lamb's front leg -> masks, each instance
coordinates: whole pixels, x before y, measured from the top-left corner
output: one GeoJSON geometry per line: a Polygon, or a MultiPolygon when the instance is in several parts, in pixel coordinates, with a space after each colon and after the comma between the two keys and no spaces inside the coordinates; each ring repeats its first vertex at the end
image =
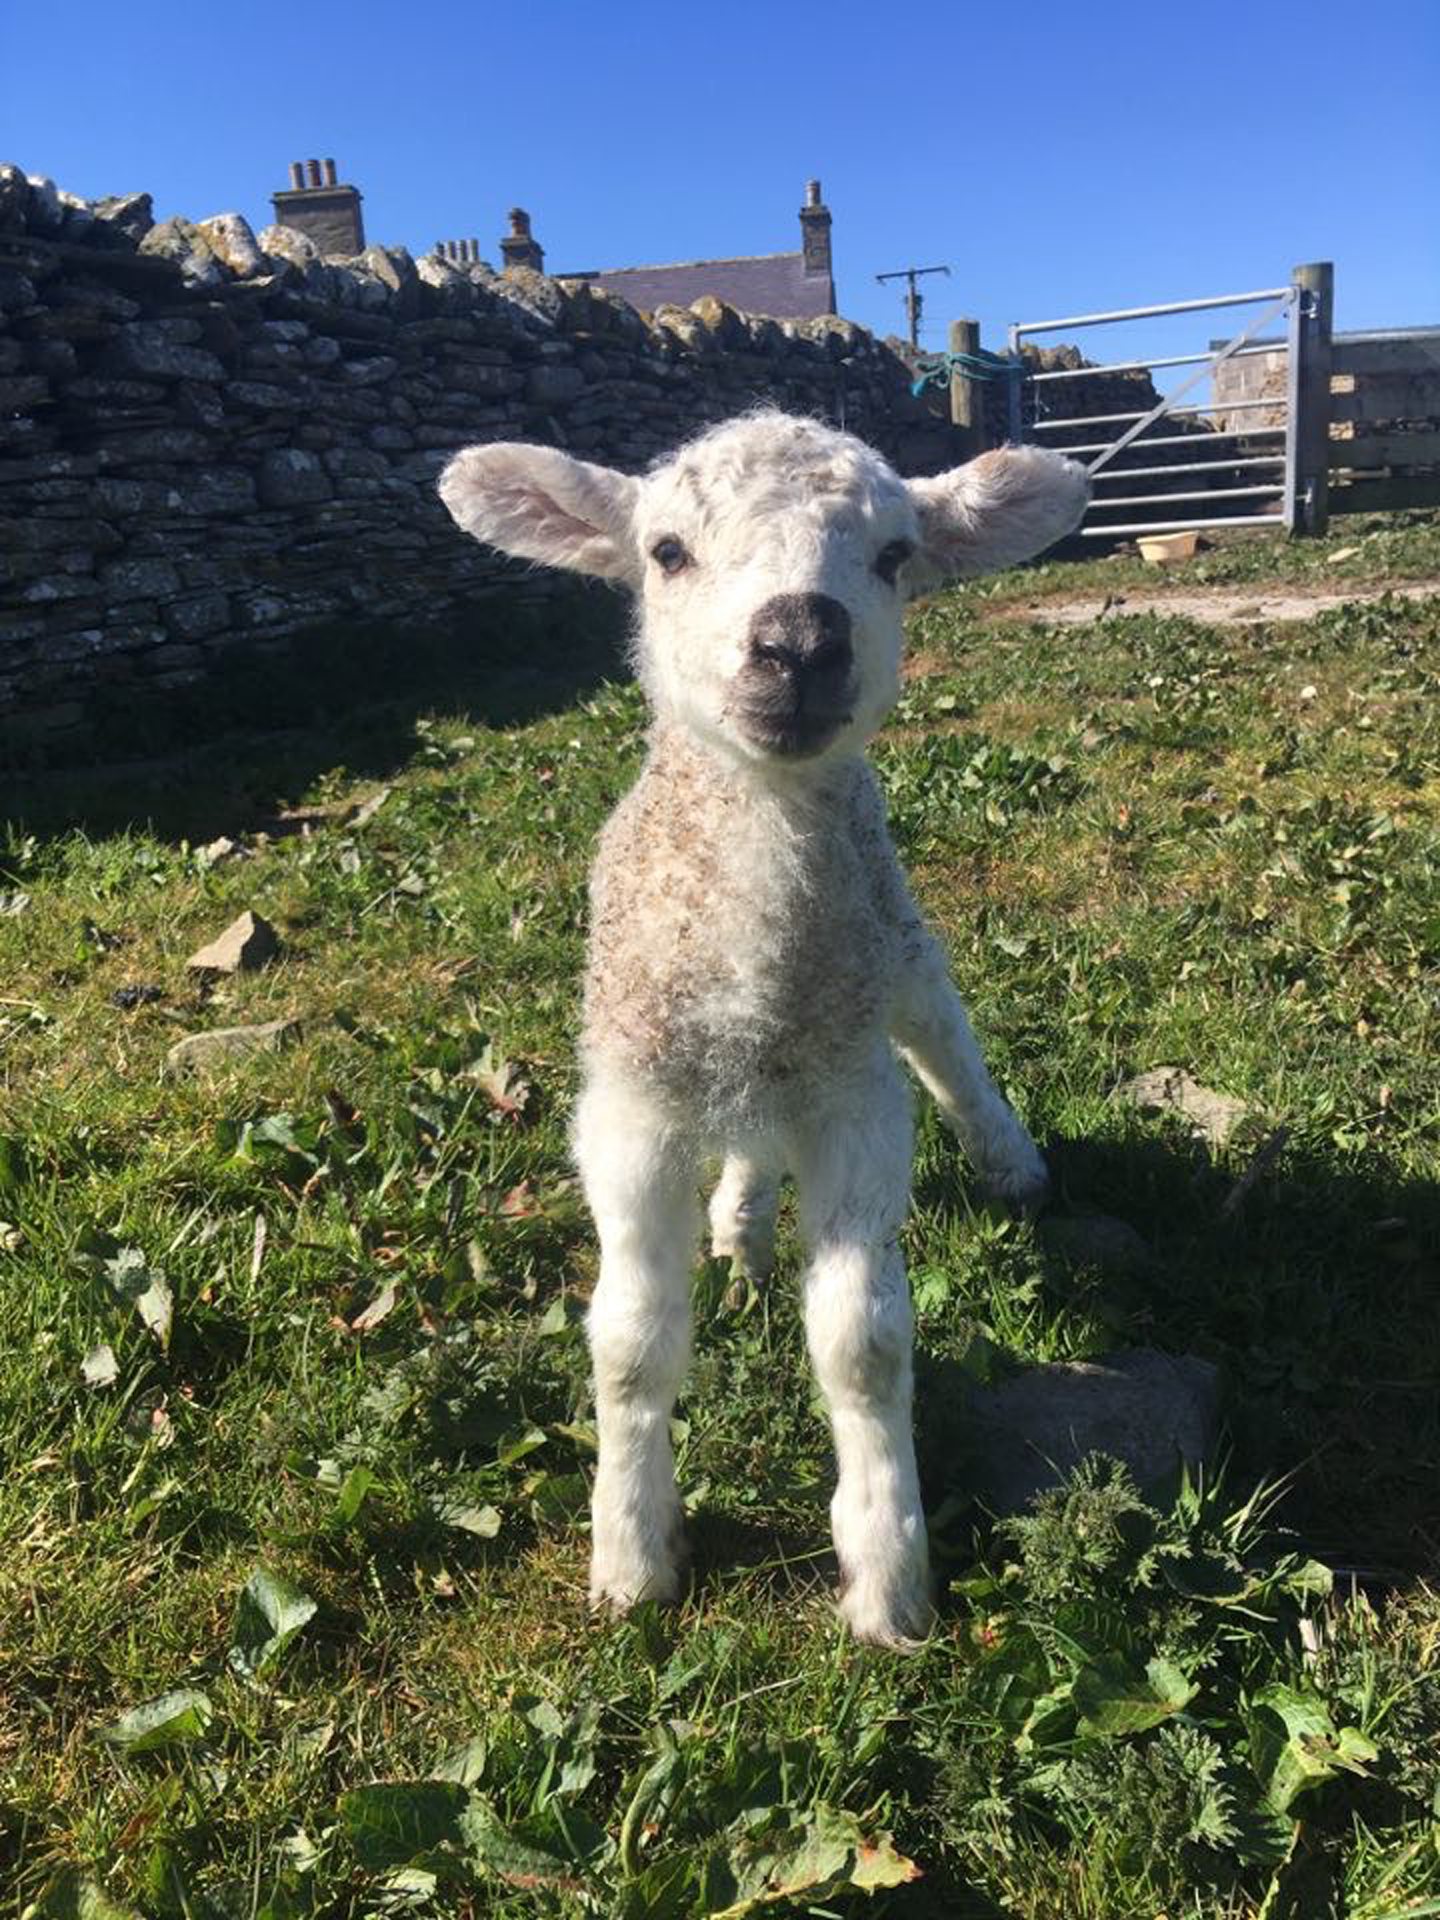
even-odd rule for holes
{"type": "Polygon", "coordinates": [[[623,1611],[641,1599],[672,1600],[680,1593],[684,1563],[683,1525],[669,1431],[670,1414],[689,1360],[691,1319],[689,1285],[698,1225],[695,1167],[683,1142],[658,1118],[640,1093],[621,1082],[591,1081],[578,1106],[575,1134],[576,1159],[601,1242],[600,1278],[590,1306],[588,1328],[595,1383],[598,1459],[592,1502],[591,1603],[623,1611]]]}
{"type": "Polygon", "coordinates": [[[794,1160],[802,1227],[811,1253],[804,1294],[807,1345],[832,1421],[839,1476],[830,1514],[841,1579],[840,1612],[857,1638],[875,1644],[908,1649],[926,1635],[933,1615],[926,1532],[913,1444],[913,1315],[898,1238],[908,1200],[912,1132],[908,1090],[889,1050],[881,1046],[871,1068],[833,1108],[810,1115],[796,1139],[794,1160]]]}
{"type": "Polygon", "coordinates": [[[1025,1207],[1037,1206],[1049,1188],[1046,1164],[1026,1129],[996,1087],[986,1067],[963,1004],[951,980],[939,944],[926,929],[920,950],[905,972],[890,1028],[897,1048],[933,1097],[987,1186],[1000,1198],[1025,1207]]]}

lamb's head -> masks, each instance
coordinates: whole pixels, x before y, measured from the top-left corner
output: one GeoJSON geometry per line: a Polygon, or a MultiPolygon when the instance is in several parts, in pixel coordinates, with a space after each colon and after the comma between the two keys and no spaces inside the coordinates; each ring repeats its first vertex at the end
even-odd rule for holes
{"type": "Polygon", "coordinates": [[[459,524],[480,539],[515,554],[628,584],[639,598],[637,664],[656,712],[724,750],[747,759],[797,766],[862,746],[898,694],[903,600],[949,579],[1013,563],[1050,545],[1077,524],[1089,493],[1085,476],[1075,464],[1037,449],[1003,449],[935,478],[904,483],[881,456],[857,439],[807,419],[766,410],[713,428],[638,480],[552,450],[514,443],[474,447],[454,457],[441,476],[440,495],[459,524]]]}

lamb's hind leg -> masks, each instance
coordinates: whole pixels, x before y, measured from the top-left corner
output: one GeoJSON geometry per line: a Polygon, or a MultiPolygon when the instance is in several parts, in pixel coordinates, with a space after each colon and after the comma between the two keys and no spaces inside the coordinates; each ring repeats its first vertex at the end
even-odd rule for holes
{"type": "Polygon", "coordinates": [[[944,958],[932,936],[927,936],[924,948],[905,976],[892,1021],[892,1036],[901,1053],[938,1104],[945,1121],[959,1137],[982,1180],[1002,1199],[1031,1208],[1042,1200],[1048,1188],[1048,1168],[1028,1132],[999,1091],[987,1069],[964,1006],[949,977],[944,958]]]}
{"type": "Polygon", "coordinates": [[[695,1167],[687,1146],[638,1090],[621,1081],[595,1081],[585,1088],[576,1117],[575,1153],[601,1245],[600,1277],[590,1308],[588,1327],[594,1375],[599,1452],[592,1504],[591,1604],[624,1610],[641,1599],[670,1600],[679,1594],[684,1564],[683,1526],[669,1432],[671,1410],[689,1359],[691,1318],[689,1284],[698,1227],[695,1167]]]}
{"type": "Polygon", "coordinates": [[[808,1117],[796,1141],[794,1161],[802,1228],[811,1253],[805,1288],[805,1325],[811,1358],[830,1413],[838,1462],[838,1482],[830,1514],[841,1576],[840,1611],[857,1638],[877,1644],[907,1648],[926,1634],[932,1614],[927,1541],[912,1437],[912,1311],[898,1238],[908,1199],[912,1134],[908,1090],[888,1048],[881,1048],[869,1074],[834,1107],[808,1117]]]}
{"type": "Polygon", "coordinates": [[[761,1147],[729,1152],[709,1204],[712,1255],[736,1261],[749,1281],[765,1280],[773,1268],[780,1171],[772,1156],[761,1147]]]}

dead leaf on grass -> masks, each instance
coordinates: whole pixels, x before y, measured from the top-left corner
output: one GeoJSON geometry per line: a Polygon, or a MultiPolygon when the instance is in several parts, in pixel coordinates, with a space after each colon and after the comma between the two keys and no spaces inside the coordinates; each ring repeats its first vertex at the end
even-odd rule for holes
{"type": "Polygon", "coordinates": [[[372,1330],[387,1318],[397,1304],[398,1292],[395,1282],[389,1282],[371,1302],[349,1321],[350,1331],[363,1334],[372,1330]]]}
{"type": "Polygon", "coordinates": [[[487,1043],[483,1053],[466,1069],[460,1077],[482,1087],[499,1117],[519,1124],[524,1120],[533,1089],[532,1084],[520,1063],[496,1055],[493,1043],[487,1043]]]}
{"type": "Polygon", "coordinates": [[[499,1212],[504,1217],[517,1219],[533,1217],[540,1212],[540,1204],[530,1181],[522,1180],[504,1195],[499,1206],[499,1212]]]}

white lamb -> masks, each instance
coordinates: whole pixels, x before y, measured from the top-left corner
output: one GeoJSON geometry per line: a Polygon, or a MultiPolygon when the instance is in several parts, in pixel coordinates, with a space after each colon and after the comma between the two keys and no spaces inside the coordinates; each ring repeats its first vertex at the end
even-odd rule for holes
{"type": "Polygon", "coordinates": [[[998,450],[938,477],[905,483],[869,446],[811,420],[764,410],[710,430],[639,479],[538,446],[496,443],[464,450],[447,465],[439,492],[456,521],[480,540],[513,554],[621,582],[640,597],[634,659],[655,716],[644,770],[603,831],[595,864],[575,1154],[601,1242],[600,1277],[588,1315],[600,1446],[593,1500],[591,1601],[618,1609],[679,1593],[684,1543],[668,1424],[689,1356],[698,1183],[707,1161],[724,1162],[710,1206],[713,1249],[760,1275],[771,1260],[779,1181],[793,1174],[808,1258],[803,1304],[809,1352],[831,1416],[839,1471],[831,1512],[843,1617],[861,1640],[903,1648],[925,1635],[932,1615],[927,1546],[911,1433],[912,1315],[900,1248],[912,1150],[910,1099],[896,1050],[931,1092],[989,1187],[1016,1203],[1034,1201],[1047,1183],[1044,1160],[988,1075],[939,946],[908,893],[864,747],[897,696],[906,595],[1031,556],[1073,528],[1084,510],[1088,484],[1079,466],[1038,449],[998,450]]]}

